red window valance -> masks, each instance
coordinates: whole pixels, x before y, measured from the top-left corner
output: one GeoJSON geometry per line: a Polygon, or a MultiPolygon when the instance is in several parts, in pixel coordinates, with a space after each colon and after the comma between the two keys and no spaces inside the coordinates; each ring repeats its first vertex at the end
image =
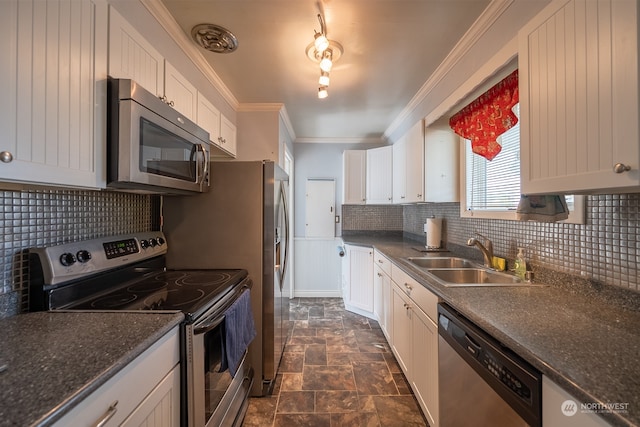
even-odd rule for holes
{"type": "Polygon", "coordinates": [[[512,109],[519,102],[518,81],[518,69],[508,76],[450,118],[449,124],[455,133],[471,141],[473,152],[491,160],[501,151],[501,146],[496,140],[499,136],[515,125],[518,120],[512,109]]]}

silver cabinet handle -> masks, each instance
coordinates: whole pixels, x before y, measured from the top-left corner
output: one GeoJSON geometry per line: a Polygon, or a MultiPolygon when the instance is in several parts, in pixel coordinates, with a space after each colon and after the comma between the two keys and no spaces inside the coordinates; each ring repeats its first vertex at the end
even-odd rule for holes
{"type": "Polygon", "coordinates": [[[631,166],[623,164],[624,163],[616,163],[613,169],[615,173],[620,174],[631,170],[631,166]]]}
{"type": "Polygon", "coordinates": [[[101,427],[105,426],[108,421],[116,414],[118,401],[117,400],[112,403],[104,414],[93,426],[94,427],[101,427]]]}
{"type": "Polygon", "coordinates": [[[384,261],[380,259],[377,261],[381,264],[385,263],[384,262],[384,261]]]}
{"type": "Polygon", "coordinates": [[[168,102],[168,105],[172,107],[174,107],[174,101],[172,100],[168,102]]]}
{"type": "Polygon", "coordinates": [[[411,309],[411,306],[409,304],[405,303],[403,305],[406,310],[409,311],[407,310],[411,309]]]}
{"type": "Polygon", "coordinates": [[[412,290],[412,286],[407,283],[404,284],[404,285],[407,290],[410,291],[412,290]]]}
{"type": "Polygon", "coordinates": [[[382,274],[378,272],[377,275],[378,277],[382,277],[382,274]]]}
{"type": "Polygon", "coordinates": [[[13,156],[11,152],[7,151],[3,151],[1,152],[0,153],[0,161],[2,161],[4,163],[8,163],[12,162],[13,158],[13,156]]]}

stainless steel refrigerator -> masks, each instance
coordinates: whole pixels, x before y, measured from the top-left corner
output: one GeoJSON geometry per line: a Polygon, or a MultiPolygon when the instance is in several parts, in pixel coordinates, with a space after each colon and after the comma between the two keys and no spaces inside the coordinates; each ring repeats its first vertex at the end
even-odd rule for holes
{"type": "Polygon", "coordinates": [[[289,256],[288,243],[289,239],[288,200],[288,176],[279,166],[269,161],[255,161],[249,162],[230,161],[211,163],[210,192],[191,196],[170,196],[163,199],[163,228],[168,244],[167,267],[196,269],[219,268],[245,268],[254,282],[251,292],[253,314],[258,334],[249,348],[249,357],[257,378],[252,389],[252,395],[257,396],[270,393],[289,332],[289,292],[285,286],[289,256]]]}

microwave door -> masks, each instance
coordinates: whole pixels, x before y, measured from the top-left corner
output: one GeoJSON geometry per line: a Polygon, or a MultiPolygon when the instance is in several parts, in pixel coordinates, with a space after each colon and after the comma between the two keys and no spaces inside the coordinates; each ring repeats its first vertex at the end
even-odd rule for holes
{"type": "MultiPolygon", "coordinates": [[[[165,188],[197,192],[206,191],[208,167],[208,145],[194,141],[195,137],[162,117],[131,100],[120,101],[121,117],[126,116],[128,109],[130,120],[130,133],[126,139],[120,138],[119,145],[119,171],[124,164],[128,169],[128,180],[132,183],[165,188]]],[[[122,175],[119,180],[127,180],[122,175]]]]}

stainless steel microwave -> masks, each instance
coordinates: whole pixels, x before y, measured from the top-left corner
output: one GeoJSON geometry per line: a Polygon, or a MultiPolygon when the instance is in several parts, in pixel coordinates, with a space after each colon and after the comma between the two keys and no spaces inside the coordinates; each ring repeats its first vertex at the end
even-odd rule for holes
{"type": "Polygon", "coordinates": [[[185,194],[207,192],[209,187],[209,157],[210,149],[208,132],[198,126],[132,80],[108,78],[107,174],[107,187],[117,189],[154,194],[185,194]]]}

